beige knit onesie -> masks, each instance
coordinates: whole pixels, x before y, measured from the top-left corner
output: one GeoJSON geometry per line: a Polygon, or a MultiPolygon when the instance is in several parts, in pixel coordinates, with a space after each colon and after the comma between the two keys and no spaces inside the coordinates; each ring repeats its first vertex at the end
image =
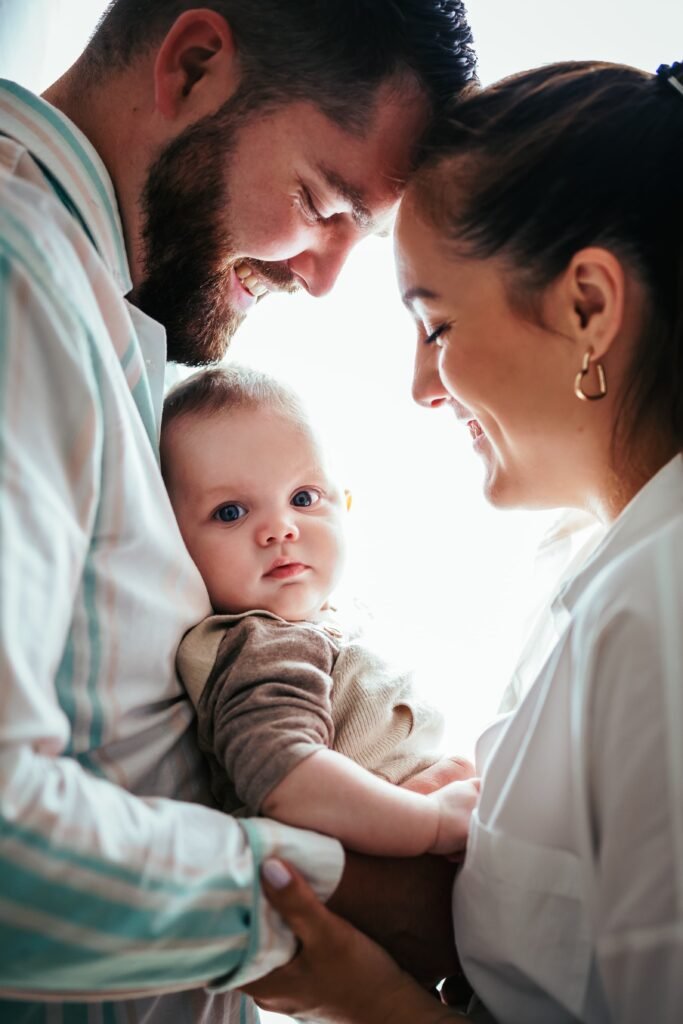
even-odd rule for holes
{"type": "Polygon", "coordinates": [[[178,653],[178,670],[198,712],[199,744],[209,757],[215,797],[226,812],[258,813],[264,799],[300,761],[322,748],[331,748],[388,781],[398,784],[438,760],[443,724],[442,715],[415,695],[410,675],[396,671],[357,638],[346,638],[340,629],[328,623],[288,622],[265,610],[235,615],[214,615],[186,634],[178,653]]]}

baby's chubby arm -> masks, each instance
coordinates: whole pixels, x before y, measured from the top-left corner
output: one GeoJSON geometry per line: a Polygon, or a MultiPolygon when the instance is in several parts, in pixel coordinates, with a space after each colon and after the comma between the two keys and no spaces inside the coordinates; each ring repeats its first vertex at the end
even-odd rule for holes
{"type": "Polygon", "coordinates": [[[260,809],[261,813],[287,824],[324,833],[340,839],[346,847],[363,853],[388,856],[415,856],[425,853],[449,854],[459,852],[466,844],[470,816],[478,800],[479,786],[477,779],[455,782],[426,796],[391,784],[373,775],[344,756],[332,750],[319,750],[302,761],[264,798],[260,809]]]}

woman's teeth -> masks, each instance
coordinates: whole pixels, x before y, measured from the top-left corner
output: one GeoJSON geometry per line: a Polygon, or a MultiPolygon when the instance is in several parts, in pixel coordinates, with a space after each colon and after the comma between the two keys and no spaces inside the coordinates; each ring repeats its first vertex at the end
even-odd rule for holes
{"type": "Polygon", "coordinates": [[[466,424],[469,430],[472,438],[474,440],[483,435],[483,432],[479,423],[475,420],[471,420],[466,424]]]}
{"type": "Polygon", "coordinates": [[[246,263],[242,262],[235,267],[235,272],[243,287],[255,297],[260,297],[270,290],[263,284],[262,280],[255,275],[250,266],[246,263]]]}

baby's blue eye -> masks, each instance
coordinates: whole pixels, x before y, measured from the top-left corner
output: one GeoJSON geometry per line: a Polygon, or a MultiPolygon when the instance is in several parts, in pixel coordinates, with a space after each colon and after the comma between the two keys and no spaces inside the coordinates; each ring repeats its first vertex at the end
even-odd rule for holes
{"type": "Polygon", "coordinates": [[[247,514],[247,510],[241,505],[235,502],[231,502],[221,506],[213,514],[213,518],[224,523],[233,523],[242,518],[247,514]]]}
{"type": "Polygon", "coordinates": [[[317,492],[307,489],[303,489],[296,492],[291,499],[291,504],[295,507],[308,507],[315,504],[320,500],[320,496],[317,492]]]}

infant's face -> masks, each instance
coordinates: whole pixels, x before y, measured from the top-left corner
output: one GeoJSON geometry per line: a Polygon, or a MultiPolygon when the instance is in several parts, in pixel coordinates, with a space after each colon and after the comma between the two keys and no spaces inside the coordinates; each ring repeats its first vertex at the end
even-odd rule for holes
{"type": "Polygon", "coordinates": [[[184,540],[205,581],[214,609],[234,613],[256,609],[268,610],[290,621],[315,619],[338,581],[343,566],[345,501],[342,493],[326,472],[321,451],[309,429],[280,411],[242,409],[213,415],[181,417],[170,426],[165,445],[169,490],[184,540]]]}

